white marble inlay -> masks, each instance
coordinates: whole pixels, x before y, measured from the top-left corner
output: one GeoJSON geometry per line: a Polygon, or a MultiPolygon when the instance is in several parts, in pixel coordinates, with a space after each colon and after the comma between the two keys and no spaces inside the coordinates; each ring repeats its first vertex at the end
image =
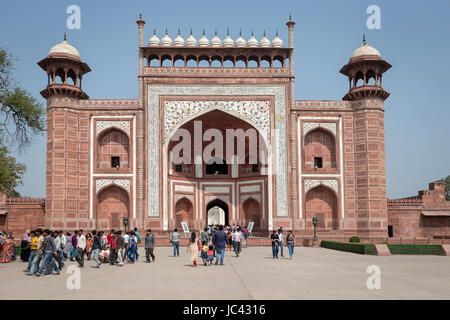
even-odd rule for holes
{"type": "Polygon", "coordinates": [[[303,122],[303,134],[305,135],[309,132],[319,127],[321,127],[330,131],[335,135],[336,135],[336,123],[326,122],[303,122]]]}
{"type": "Polygon", "coordinates": [[[97,135],[101,133],[103,131],[112,127],[118,128],[128,134],[129,137],[130,133],[131,123],[130,121],[106,121],[100,120],[102,121],[96,121],[96,133],[97,135]]]}

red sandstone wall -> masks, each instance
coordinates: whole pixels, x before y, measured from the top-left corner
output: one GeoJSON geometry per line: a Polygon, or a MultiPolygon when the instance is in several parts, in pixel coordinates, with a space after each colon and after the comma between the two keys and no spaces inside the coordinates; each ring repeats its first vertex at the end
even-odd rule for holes
{"type": "Polygon", "coordinates": [[[7,220],[5,228],[7,232],[12,232],[16,240],[18,240],[22,238],[23,233],[28,232],[39,227],[44,227],[45,225],[44,221],[45,215],[45,199],[21,198],[8,198],[6,201],[6,208],[8,212],[7,216],[7,220]]]}
{"type": "Polygon", "coordinates": [[[46,226],[50,228],[63,229],[85,228],[90,227],[88,223],[89,183],[89,115],[78,111],[59,108],[54,110],[51,106],[48,108],[47,121],[47,200],[46,226]]]}
{"type": "Polygon", "coordinates": [[[363,100],[364,108],[354,112],[354,132],[355,172],[356,194],[356,227],[359,233],[367,233],[378,236],[387,235],[387,220],[385,154],[384,123],[384,113],[381,109],[383,105],[382,101],[363,100]]]}

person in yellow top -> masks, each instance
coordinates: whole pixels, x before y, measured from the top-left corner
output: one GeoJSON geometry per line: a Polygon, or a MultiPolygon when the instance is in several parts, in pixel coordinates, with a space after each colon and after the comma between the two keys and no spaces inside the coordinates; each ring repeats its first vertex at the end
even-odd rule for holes
{"type": "Polygon", "coordinates": [[[25,272],[29,272],[34,258],[36,254],[37,250],[37,240],[36,233],[33,229],[30,233],[31,243],[31,248],[30,255],[28,260],[28,264],[26,270],[23,271],[25,272]]]}
{"type": "MultiPolygon", "coordinates": [[[[32,276],[38,270],[41,259],[44,240],[42,228],[39,228],[35,230],[36,236],[36,250],[33,259],[28,261],[32,261],[29,270],[23,270],[28,273],[27,274],[32,276]]],[[[33,246],[33,242],[34,238],[32,241],[33,246]]]]}
{"type": "Polygon", "coordinates": [[[203,261],[203,263],[206,267],[207,264],[208,252],[208,246],[206,242],[203,242],[202,245],[201,257],[203,261]]]}

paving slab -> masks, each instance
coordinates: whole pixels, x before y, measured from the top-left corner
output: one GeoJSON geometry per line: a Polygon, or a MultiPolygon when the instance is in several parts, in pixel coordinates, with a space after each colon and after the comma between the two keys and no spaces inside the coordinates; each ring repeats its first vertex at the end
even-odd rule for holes
{"type": "Polygon", "coordinates": [[[61,274],[38,277],[26,276],[23,271],[25,263],[15,262],[7,264],[0,264],[0,299],[179,299],[231,299],[235,300],[250,299],[440,299],[450,299],[450,258],[446,256],[404,255],[382,256],[362,255],[314,247],[296,247],[293,259],[282,257],[276,260],[272,259],[271,247],[254,247],[244,248],[239,259],[227,250],[224,266],[200,266],[193,268],[190,264],[185,248],[181,248],[180,257],[173,257],[171,247],[156,247],[156,262],[146,263],[142,260],[144,252],[140,249],[140,261],[134,264],[127,264],[122,267],[106,265],[102,265],[100,269],[93,268],[94,261],[86,261],[84,268],[80,269],[80,289],[68,289],[66,284],[71,274],[67,274],[68,266],[77,264],[69,261],[61,274]],[[376,266],[380,272],[380,289],[368,289],[367,280],[372,274],[367,273],[369,266],[376,266]]]}

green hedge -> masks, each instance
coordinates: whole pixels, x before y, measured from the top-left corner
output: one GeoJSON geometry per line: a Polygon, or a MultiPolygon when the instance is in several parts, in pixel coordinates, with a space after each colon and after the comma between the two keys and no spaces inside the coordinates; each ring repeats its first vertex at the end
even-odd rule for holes
{"type": "Polygon", "coordinates": [[[388,244],[389,251],[393,254],[407,254],[418,255],[422,254],[429,255],[441,255],[441,245],[435,244],[429,244],[431,245],[425,244],[388,244]]]}
{"type": "Polygon", "coordinates": [[[349,252],[361,254],[375,254],[375,247],[373,244],[363,243],[351,243],[335,241],[327,240],[322,240],[321,243],[321,247],[336,250],[349,252]]]}

